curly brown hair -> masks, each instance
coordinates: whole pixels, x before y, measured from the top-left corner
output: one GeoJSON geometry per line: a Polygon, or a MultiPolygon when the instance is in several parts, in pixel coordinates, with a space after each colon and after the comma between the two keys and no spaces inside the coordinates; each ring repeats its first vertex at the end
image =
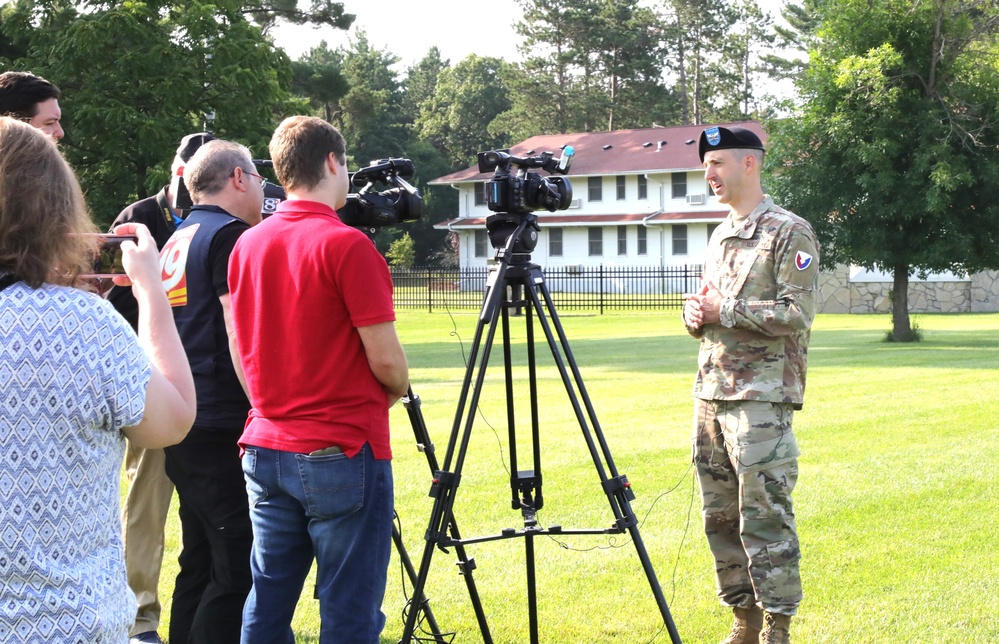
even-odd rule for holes
{"type": "Polygon", "coordinates": [[[12,273],[33,288],[39,288],[44,282],[85,287],[79,276],[91,270],[96,250],[96,239],[80,233],[96,233],[97,229],[89,216],[82,191],[72,169],[60,153],[54,141],[39,130],[10,117],[0,117],[0,273],[12,273]]]}

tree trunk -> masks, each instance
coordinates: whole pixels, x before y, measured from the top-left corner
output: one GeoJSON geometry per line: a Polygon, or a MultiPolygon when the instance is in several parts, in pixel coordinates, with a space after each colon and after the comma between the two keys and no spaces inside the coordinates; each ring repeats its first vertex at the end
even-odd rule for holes
{"type": "Polygon", "coordinates": [[[690,125],[690,120],[689,94],[687,87],[688,83],[687,78],[687,71],[685,65],[685,46],[682,35],[679,39],[677,57],[678,55],[679,85],[679,92],[681,103],[680,107],[681,115],[681,125],[690,125]]]}
{"type": "Polygon", "coordinates": [[[896,342],[910,342],[915,340],[911,329],[907,298],[909,266],[905,264],[896,264],[893,269],[892,314],[892,339],[896,342]]]}

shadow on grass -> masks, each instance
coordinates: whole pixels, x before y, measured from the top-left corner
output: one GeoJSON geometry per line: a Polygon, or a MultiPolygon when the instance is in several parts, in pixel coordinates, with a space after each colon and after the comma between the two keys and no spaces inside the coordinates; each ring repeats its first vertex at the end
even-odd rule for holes
{"type": "Polygon", "coordinates": [[[867,365],[881,369],[920,367],[925,368],[939,368],[995,369],[999,366],[999,337],[984,331],[949,331],[933,330],[925,332],[923,341],[915,343],[889,343],[883,341],[884,333],[880,331],[824,330],[813,333],[810,349],[810,366],[828,366],[849,365],[860,368],[867,365]]]}

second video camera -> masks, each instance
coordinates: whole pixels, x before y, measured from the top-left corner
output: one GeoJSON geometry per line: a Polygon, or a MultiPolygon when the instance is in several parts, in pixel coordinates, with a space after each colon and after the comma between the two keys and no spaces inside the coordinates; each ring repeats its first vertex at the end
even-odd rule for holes
{"type": "Polygon", "coordinates": [[[346,204],[337,212],[342,222],[350,226],[360,228],[378,228],[402,222],[414,221],[422,217],[422,199],[417,189],[404,180],[413,177],[415,170],[412,160],[400,158],[390,158],[370,162],[368,167],[362,168],[353,173],[350,178],[352,192],[348,194],[346,204]],[[383,184],[391,187],[380,192],[373,189],[378,184],[383,184]]]}

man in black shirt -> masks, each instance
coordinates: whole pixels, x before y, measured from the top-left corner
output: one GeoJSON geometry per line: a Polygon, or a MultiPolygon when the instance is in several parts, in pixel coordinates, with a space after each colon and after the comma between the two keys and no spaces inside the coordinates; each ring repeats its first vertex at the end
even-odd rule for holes
{"type": "Polygon", "coordinates": [[[165,450],[167,472],[178,492],[183,543],[173,598],[169,639],[172,644],[239,644],[243,605],[251,587],[250,556],[252,537],[246,489],[237,442],[243,430],[250,408],[235,347],[230,308],[227,275],[229,257],[239,236],[260,221],[264,194],[263,178],[256,172],[247,148],[227,141],[215,140],[202,146],[184,169],[184,179],[194,205],[161,251],[162,275],[177,327],[194,376],[197,399],[197,418],[186,440],[165,450]]]}
{"type": "MultiPolygon", "coordinates": [[[[122,510],[122,518],[126,565],[129,586],[136,596],[138,607],[135,623],[131,631],[131,644],[163,644],[157,633],[160,619],[161,606],[158,596],[158,587],[164,549],[164,530],[174,486],[165,473],[163,449],[139,449],[129,442],[127,446],[125,465],[130,484],[122,510]]],[[[142,223],[149,229],[160,250],[183,219],[174,208],[171,186],[167,184],[154,196],[140,200],[126,207],[116,218],[110,230],[123,223],[142,223]]],[[[135,329],[138,323],[138,307],[130,287],[112,286],[106,297],[135,329]]],[[[178,148],[172,166],[172,175],[176,177],[199,148],[214,137],[207,132],[185,135],[178,148]]]]}

